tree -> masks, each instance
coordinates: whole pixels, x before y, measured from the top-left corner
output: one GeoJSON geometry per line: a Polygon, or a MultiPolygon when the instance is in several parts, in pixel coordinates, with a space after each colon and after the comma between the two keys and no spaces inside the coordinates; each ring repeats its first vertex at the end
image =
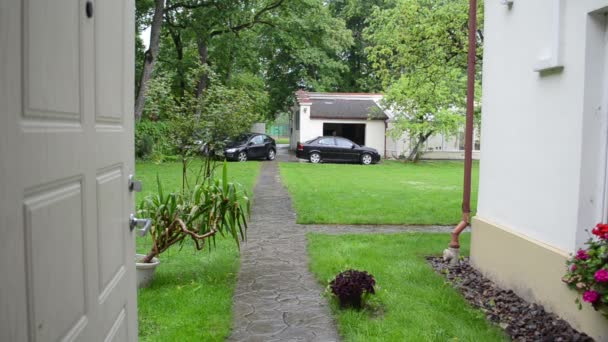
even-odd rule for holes
{"type": "MultiPolygon", "coordinates": [[[[203,97],[210,84],[208,75],[203,72],[195,83],[187,79],[189,74],[200,65],[205,65],[223,85],[229,88],[246,90],[255,100],[255,110],[265,119],[272,120],[278,113],[286,111],[291,106],[295,90],[302,88],[319,91],[341,91],[342,78],[349,68],[345,59],[348,49],[353,43],[351,32],[346,28],[343,20],[332,16],[327,3],[323,0],[222,0],[164,0],[163,19],[159,27],[160,36],[156,48],[151,44],[145,56],[154,56],[153,63],[141,63],[142,76],[138,88],[138,104],[145,103],[151,80],[161,75],[166,78],[163,83],[170,86],[171,98],[178,108],[192,91],[199,98],[203,97]]],[[[147,26],[158,22],[153,20],[158,12],[155,0],[138,0],[137,30],[141,31],[147,26]]],[[[157,111],[154,115],[162,120],[165,116],[157,111]]],[[[155,107],[144,105],[143,109],[155,107]]],[[[135,115],[141,115],[138,108],[135,115]]]]}
{"type": "Polygon", "coordinates": [[[353,43],[351,32],[347,29],[343,20],[332,16],[325,1],[315,0],[291,0],[282,7],[274,23],[274,27],[268,26],[259,27],[259,35],[260,59],[265,62],[264,71],[264,77],[270,97],[270,108],[273,115],[282,112],[287,111],[293,100],[293,95],[296,90],[302,88],[315,91],[341,91],[340,85],[342,74],[348,70],[344,57],[346,51],[353,43]]]}
{"type": "Polygon", "coordinates": [[[145,99],[147,88],[147,84],[152,74],[158,54],[160,39],[160,33],[163,19],[165,0],[154,0],[154,12],[151,23],[150,45],[144,56],[144,61],[138,89],[138,93],[136,98],[134,111],[136,121],[141,118],[145,103],[145,99]]]}
{"type": "Polygon", "coordinates": [[[369,47],[369,43],[363,33],[369,24],[369,15],[373,12],[375,8],[386,9],[390,8],[394,6],[394,0],[331,0],[329,3],[329,9],[333,16],[344,20],[346,26],[352,33],[353,43],[345,52],[345,57],[348,69],[341,73],[340,91],[349,92],[372,92],[379,91],[381,86],[380,81],[374,73],[364,48],[369,47]]]}
{"type": "MultiPolygon", "coordinates": [[[[365,31],[365,35],[372,45],[366,49],[373,68],[381,79],[386,95],[384,101],[386,106],[395,112],[395,125],[391,135],[398,137],[406,133],[413,141],[408,160],[417,160],[420,146],[433,134],[441,133],[448,136],[456,133],[464,120],[463,111],[466,94],[468,0],[397,0],[395,8],[383,9],[376,9],[372,15],[369,26],[365,31]]],[[[481,62],[483,37],[481,25],[478,32],[478,47],[477,59],[481,62]]],[[[483,13],[482,2],[478,12],[483,13]]],[[[481,63],[476,71],[481,73],[481,63]]],[[[483,17],[478,22],[483,23],[483,17]]]]}

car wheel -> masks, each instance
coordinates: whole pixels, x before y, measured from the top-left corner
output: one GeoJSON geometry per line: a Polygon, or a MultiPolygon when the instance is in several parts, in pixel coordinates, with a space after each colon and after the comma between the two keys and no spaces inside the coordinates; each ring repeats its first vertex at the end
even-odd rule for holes
{"type": "Polygon", "coordinates": [[[270,148],[267,154],[267,159],[271,161],[275,159],[276,155],[276,154],[275,150],[271,148],[271,150],[270,148]]]}
{"type": "Polygon", "coordinates": [[[244,151],[240,151],[242,152],[239,152],[237,157],[239,162],[246,162],[247,160],[247,153],[244,151]]]}
{"type": "Polygon", "coordinates": [[[373,160],[371,155],[367,153],[364,153],[361,157],[361,163],[365,165],[371,165],[373,160]]]}
{"type": "Polygon", "coordinates": [[[320,153],[314,152],[310,154],[309,159],[311,163],[320,163],[321,159],[320,153]]]}

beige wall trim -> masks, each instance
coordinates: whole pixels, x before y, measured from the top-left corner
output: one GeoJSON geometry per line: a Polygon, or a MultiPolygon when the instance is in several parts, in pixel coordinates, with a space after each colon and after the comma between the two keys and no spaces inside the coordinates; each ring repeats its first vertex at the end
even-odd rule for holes
{"type": "Polygon", "coordinates": [[[487,277],[495,282],[504,289],[510,289],[526,300],[543,305],[547,311],[553,312],[572,324],[575,328],[588,334],[599,341],[608,341],[608,321],[600,313],[596,312],[588,305],[584,305],[583,310],[579,310],[574,302],[577,294],[566,286],[561,280],[566,268],[565,264],[568,254],[558,249],[527,237],[483,218],[478,216],[472,220],[471,253],[471,263],[487,277]]]}

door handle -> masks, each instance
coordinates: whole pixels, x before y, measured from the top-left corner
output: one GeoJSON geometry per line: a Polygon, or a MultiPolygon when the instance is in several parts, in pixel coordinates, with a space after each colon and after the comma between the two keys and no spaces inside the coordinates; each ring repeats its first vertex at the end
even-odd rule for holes
{"type": "Polygon", "coordinates": [[[130,192],[139,192],[142,190],[142,186],[141,181],[135,180],[133,175],[131,173],[128,178],[128,188],[130,192]]]}
{"type": "Polygon", "coordinates": [[[87,18],[92,18],[93,16],[93,5],[92,1],[87,1],[85,6],[85,10],[87,18]]]}
{"type": "Polygon", "coordinates": [[[131,232],[135,227],[139,227],[143,226],[143,228],[139,229],[137,229],[137,234],[140,236],[145,236],[152,224],[152,220],[150,219],[142,219],[136,218],[134,214],[130,214],[129,225],[131,232]]]}

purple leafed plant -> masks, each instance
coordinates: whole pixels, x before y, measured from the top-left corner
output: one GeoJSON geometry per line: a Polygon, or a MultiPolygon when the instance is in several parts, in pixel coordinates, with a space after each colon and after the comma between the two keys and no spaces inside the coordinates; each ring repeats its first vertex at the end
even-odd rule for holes
{"type": "Polygon", "coordinates": [[[371,294],[375,294],[374,285],[375,287],[375,280],[373,276],[367,272],[350,269],[342,272],[337,275],[335,279],[331,281],[329,285],[333,294],[339,299],[340,307],[342,308],[351,307],[357,309],[361,309],[363,295],[371,294]]]}

